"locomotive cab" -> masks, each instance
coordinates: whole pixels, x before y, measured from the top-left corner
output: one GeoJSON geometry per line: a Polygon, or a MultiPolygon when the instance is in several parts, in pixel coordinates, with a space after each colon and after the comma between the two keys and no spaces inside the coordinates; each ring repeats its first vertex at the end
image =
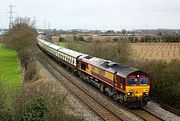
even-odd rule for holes
{"type": "Polygon", "coordinates": [[[126,101],[129,102],[140,102],[144,105],[146,105],[149,100],[150,83],[150,81],[149,77],[146,73],[139,71],[137,71],[132,73],[128,75],[127,74],[126,81],[126,87],[125,91],[126,101]]]}

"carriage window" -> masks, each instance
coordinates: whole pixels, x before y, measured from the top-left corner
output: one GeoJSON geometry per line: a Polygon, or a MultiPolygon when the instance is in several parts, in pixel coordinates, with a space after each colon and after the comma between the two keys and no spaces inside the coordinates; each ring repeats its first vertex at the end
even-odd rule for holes
{"type": "Polygon", "coordinates": [[[140,78],[139,81],[140,83],[138,84],[143,85],[147,85],[148,83],[148,78],[140,78]]]}
{"type": "Polygon", "coordinates": [[[128,78],[128,84],[129,86],[133,86],[137,85],[137,79],[135,78],[128,78]]]}

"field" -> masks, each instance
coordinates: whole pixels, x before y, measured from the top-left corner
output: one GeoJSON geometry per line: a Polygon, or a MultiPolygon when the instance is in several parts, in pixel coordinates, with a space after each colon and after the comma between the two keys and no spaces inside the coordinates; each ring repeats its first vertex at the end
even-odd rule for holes
{"type": "MultiPolygon", "coordinates": [[[[20,85],[20,71],[19,66],[20,68],[16,53],[15,51],[4,48],[2,44],[0,44],[0,84],[4,84],[3,85],[4,90],[7,95],[7,97],[9,97],[13,91],[19,87],[20,85]]],[[[2,88],[2,85],[1,86],[2,88]]]]}
{"type": "MultiPolygon", "coordinates": [[[[169,61],[173,59],[180,59],[180,43],[130,43],[130,44],[132,59],[143,59],[147,60],[145,59],[152,60],[162,60],[169,61]]],[[[63,42],[60,42],[59,45],[64,47],[68,45],[67,44],[63,42]]]]}
{"type": "Polygon", "coordinates": [[[149,59],[162,60],[166,60],[168,61],[174,59],[180,59],[180,43],[132,43],[130,44],[132,51],[132,57],[136,59],[149,59]]]}

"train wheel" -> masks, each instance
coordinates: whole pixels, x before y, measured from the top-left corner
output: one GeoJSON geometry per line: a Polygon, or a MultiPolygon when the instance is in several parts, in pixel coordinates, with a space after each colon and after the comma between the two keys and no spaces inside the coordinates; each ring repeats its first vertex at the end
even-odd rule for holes
{"type": "Polygon", "coordinates": [[[118,95],[117,93],[113,95],[113,99],[116,101],[118,101],[119,100],[118,95]]]}

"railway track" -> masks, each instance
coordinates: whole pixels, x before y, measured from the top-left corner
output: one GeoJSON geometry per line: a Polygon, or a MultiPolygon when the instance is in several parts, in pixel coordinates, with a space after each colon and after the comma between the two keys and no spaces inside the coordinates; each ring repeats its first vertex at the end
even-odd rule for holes
{"type": "Polygon", "coordinates": [[[180,116],[180,111],[162,102],[156,99],[152,98],[151,100],[152,100],[158,103],[160,106],[162,108],[178,116],[180,116]]]}
{"type": "Polygon", "coordinates": [[[161,105],[162,108],[169,111],[170,112],[176,114],[174,115],[180,116],[180,111],[167,105],[161,105]]]}
{"type": "Polygon", "coordinates": [[[39,59],[39,60],[46,69],[56,78],[65,86],[75,95],[81,100],[93,111],[103,120],[110,121],[128,121],[133,120],[156,121],[162,121],[162,119],[142,109],[134,110],[127,109],[127,108],[123,106],[118,106],[118,104],[109,99],[107,99],[107,96],[105,96],[106,100],[105,100],[98,96],[103,94],[98,94],[98,93],[102,93],[94,89],[95,91],[91,90],[92,86],[88,85],[87,84],[83,86],[79,83],[84,83],[81,81],[77,81],[79,80],[75,78],[77,77],[71,78],[73,77],[72,74],[68,74],[66,71],[66,75],[59,67],[58,64],[53,61],[47,57],[47,56],[42,53],[38,55],[39,59]],[[125,114],[122,110],[126,110],[129,112],[133,113],[134,117],[130,117],[125,114]]]}
{"type": "Polygon", "coordinates": [[[136,115],[142,118],[143,120],[148,121],[164,121],[164,120],[157,116],[143,109],[135,109],[137,110],[133,110],[129,111],[136,115]]]}
{"type": "Polygon", "coordinates": [[[108,121],[112,120],[113,121],[123,121],[123,119],[118,115],[117,115],[108,108],[99,102],[94,98],[95,97],[91,95],[86,92],[78,85],[74,83],[74,82],[63,75],[57,68],[55,70],[54,66],[56,66],[52,63],[49,63],[49,61],[45,61],[48,59],[44,56],[39,56],[40,59],[39,60],[43,65],[43,66],[51,72],[51,74],[64,84],[69,90],[79,98],[92,110],[103,120],[108,121]]]}

